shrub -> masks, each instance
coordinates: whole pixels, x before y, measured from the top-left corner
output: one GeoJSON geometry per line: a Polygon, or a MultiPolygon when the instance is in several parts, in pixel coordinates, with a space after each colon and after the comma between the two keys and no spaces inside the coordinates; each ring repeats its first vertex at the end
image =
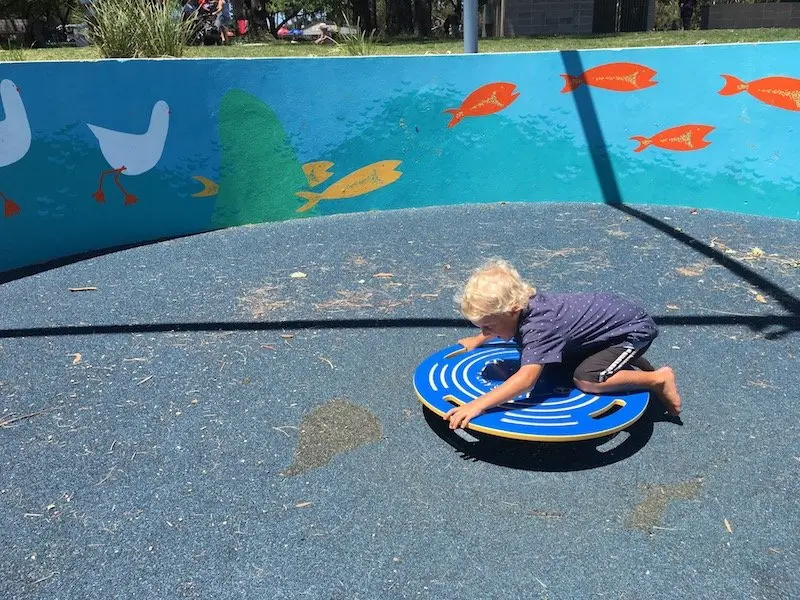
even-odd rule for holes
{"type": "Polygon", "coordinates": [[[366,31],[361,28],[360,21],[360,17],[357,21],[355,28],[351,27],[348,19],[345,17],[347,33],[342,33],[340,26],[338,37],[342,42],[336,42],[339,47],[344,49],[347,54],[355,56],[362,55],[370,55],[375,54],[376,49],[376,45],[379,39],[375,28],[367,35],[366,31]],[[350,30],[355,29],[355,31],[350,30]]]}
{"type": "Polygon", "coordinates": [[[183,55],[189,38],[195,25],[195,17],[185,20],[181,19],[181,7],[177,0],[95,0],[92,4],[92,15],[86,19],[89,39],[98,47],[102,56],[109,58],[154,57],[168,56],[179,57],[183,55]]]}

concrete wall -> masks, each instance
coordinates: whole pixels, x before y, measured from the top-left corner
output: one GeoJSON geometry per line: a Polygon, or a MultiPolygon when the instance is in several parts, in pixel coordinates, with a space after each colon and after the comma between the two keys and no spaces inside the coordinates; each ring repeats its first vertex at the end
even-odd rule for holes
{"type": "Polygon", "coordinates": [[[769,3],[747,4],[719,4],[703,7],[701,14],[701,27],[705,29],[728,29],[778,27],[785,28],[800,27],[800,3],[783,3],[771,2],[769,3]]]}
{"type": "Polygon", "coordinates": [[[541,1],[525,0],[507,0],[506,7],[505,35],[579,34],[592,33],[594,0],[545,0],[541,1]]]}
{"type": "Polygon", "coordinates": [[[620,202],[674,205],[800,219],[800,42],[565,52],[356,58],[152,60],[0,63],[0,272],[92,250],[238,225],[363,211],[487,202],[620,202]]]}

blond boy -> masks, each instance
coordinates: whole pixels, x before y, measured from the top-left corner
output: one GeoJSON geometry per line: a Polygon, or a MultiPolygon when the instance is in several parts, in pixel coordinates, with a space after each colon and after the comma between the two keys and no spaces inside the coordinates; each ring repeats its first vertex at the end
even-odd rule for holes
{"type": "Polygon", "coordinates": [[[497,406],[531,390],[547,364],[563,363],[573,370],[573,380],[576,387],[585,393],[598,394],[648,390],[658,397],[671,415],[680,415],[681,403],[673,370],[669,367],[655,368],[642,356],[658,334],[655,322],[643,309],[618,295],[607,293],[540,293],[522,280],[516,269],[506,261],[493,258],[474,272],[457,298],[463,316],[481,330],[479,334],[458,341],[469,351],[496,337],[514,341],[521,346],[520,368],[499,386],[468,403],[450,410],[444,415],[451,429],[463,428],[474,418],[490,408],[497,406]]]}

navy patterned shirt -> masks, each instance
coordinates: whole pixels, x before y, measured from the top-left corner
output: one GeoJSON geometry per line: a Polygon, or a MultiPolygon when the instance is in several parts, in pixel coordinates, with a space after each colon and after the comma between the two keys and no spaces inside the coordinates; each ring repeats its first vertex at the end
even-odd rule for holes
{"type": "Polygon", "coordinates": [[[515,341],[522,346],[521,364],[545,364],[562,362],[565,356],[582,354],[605,347],[618,346],[639,348],[652,341],[658,334],[657,326],[646,311],[624,298],[611,293],[536,293],[521,314],[515,341]]]}

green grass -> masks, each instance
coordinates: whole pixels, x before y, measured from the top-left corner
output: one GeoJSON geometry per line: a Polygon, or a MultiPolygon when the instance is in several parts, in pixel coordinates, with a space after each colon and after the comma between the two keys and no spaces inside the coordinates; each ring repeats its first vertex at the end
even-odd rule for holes
{"type": "Polygon", "coordinates": [[[13,46],[10,41],[9,41],[6,47],[0,53],[0,61],[17,62],[25,61],[27,56],[24,48],[13,46]]]}
{"type": "MultiPolygon", "coordinates": [[[[633,47],[683,45],[800,40],[800,29],[777,29],[671,31],[579,36],[551,36],[497,39],[479,39],[479,51],[483,53],[633,47]]],[[[292,43],[277,41],[271,43],[255,44],[238,43],[225,47],[189,47],[184,55],[191,58],[206,57],[297,57],[320,56],[346,56],[346,52],[332,44],[321,46],[308,42],[292,43]]],[[[463,42],[459,40],[417,40],[400,39],[376,43],[374,49],[375,54],[390,55],[439,54],[458,54],[463,52],[463,42]]],[[[95,47],[77,48],[62,48],[36,49],[21,50],[24,56],[13,55],[7,50],[0,50],[0,61],[23,60],[87,60],[101,58],[95,47]]]]}

